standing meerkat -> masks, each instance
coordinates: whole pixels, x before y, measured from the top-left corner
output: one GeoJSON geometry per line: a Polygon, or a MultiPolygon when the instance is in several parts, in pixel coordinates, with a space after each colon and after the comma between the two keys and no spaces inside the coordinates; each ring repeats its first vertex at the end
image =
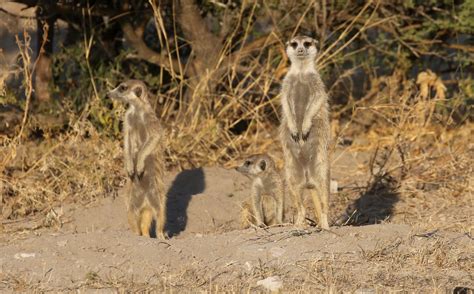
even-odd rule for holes
{"type": "Polygon", "coordinates": [[[303,36],[297,36],[287,43],[286,52],[291,62],[291,66],[283,81],[281,96],[282,112],[282,118],[280,128],[280,136],[285,158],[285,174],[288,190],[292,197],[297,210],[296,225],[305,226],[306,209],[303,203],[303,194],[306,189],[310,190],[315,209],[315,214],[322,229],[329,229],[328,221],[329,183],[329,167],[328,148],[330,137],[330,129],[328,96],[320,76],[315,66],[316,48],[317,41],[309,37],[303,36]]]}
{"type": "Polygon", "coordinates": [[[124,157],[125,169],[128,175],[128,179],[125,189],[127,196],[128,221],[132,230],[139,235],[150,237],[150,232],[155,231],[157,237],[163,239],[167,237],[165,233],[166,213],[166,197],[163,180],[164,163],[163,158],[163,144],[164,132],[148,99],[148,89],[143,82],[136,80],[129,80],[121,84],[106,95],[111,98],[126,103],[128,107],[125,114],[123,131],[124,139],[124,157]],[[155,228],[151,227],[155,220],[155,228]]]}
{"type": "Polygon", "coordinates": [[[242,222],[245,224],[252,223],[261,227],[270,224],[270,219],[269,206],[268,196],[274,199],[273,212],[273,216],[275,223],[279,224],[283,223],[284,195],[284,185],[280,175],[272,158],[265,154],[259,154],[248,157],[241,166],[237,167],[236,170],[252,179],[251,190],[251,212],[247,204],[244,204],[242,215],[242,222]]]}

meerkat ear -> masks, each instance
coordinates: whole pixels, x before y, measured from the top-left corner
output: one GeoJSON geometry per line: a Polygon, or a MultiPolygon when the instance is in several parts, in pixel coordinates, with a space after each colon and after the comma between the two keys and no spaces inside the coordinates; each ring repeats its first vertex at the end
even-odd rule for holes
{"type": "Polygon", "coordinates": [[[143,91],[142,87],[138,86],[134,88],[133,91],[136,96],[140,98],[142,96],[143,92],[143,91]]]}
{"type": "Polygon", "coordinates": [[[263,171],[265,171],[265,170],[267,166],[267,164],[265,160],[261,160],[259,164],[260,169],[263,171]]]}

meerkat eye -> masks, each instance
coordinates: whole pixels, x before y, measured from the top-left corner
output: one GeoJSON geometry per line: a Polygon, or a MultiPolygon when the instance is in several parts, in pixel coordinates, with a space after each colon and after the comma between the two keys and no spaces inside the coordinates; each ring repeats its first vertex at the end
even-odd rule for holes
{"type": "Polygon", "coordinates": [[[244,166],[246,167],[250,166],[251,163],[248,159],[246,162],[245,160],[244,166]]]}
{"type": "Polygon", "coordinates": [[[290,46],[294,49],[296,49],[298,45],[297,42],[294,41],[290,43],[290,46]]]}
{"type": "Polygon", "coordinates": [[[143,92],[142,88],[140,87],[135,87],[137,88],[133,89],[134,92],[137,97],[141,97],[143,92]]]}
{"type": "Polygon", "coordinates": [[[124,84],[120,84],[118,89],[120,93],[121,92],[125,92],[128,88],[127,85],[124,84]]]}
{"type": "Polygon", "coordinates": [[[312,43],[308,41],[305,41],[303,44],[303,45],[307,50],[312,44],[312,43]]]}
{"type": "Polygon", "coordinates": [[[264,171],[265,171],[266,167],[266,165],[267,165],[265,160],[262,160],[259,164],[261,170],[264,171]]]}

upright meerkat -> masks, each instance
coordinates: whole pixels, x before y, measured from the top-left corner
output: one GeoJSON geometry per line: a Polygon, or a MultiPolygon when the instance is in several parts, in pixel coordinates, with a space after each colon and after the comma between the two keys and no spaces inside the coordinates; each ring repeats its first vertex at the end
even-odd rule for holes
{"type": "Polygon", "coordinates": [[[284,195],[284,185],[280,175],[276,168],[275,163],[272,158],[265,154],[259,154],[248,157],[241,166],[237,167],[236,170],[252,179],[251,190],[251,213],[248,206],[244,204],[242,216],[244,223],[252,223],[258,226],[270,225],[270,215],[268,215],[269,207],[264,207],[269,205],[268,197],[272,197],[275,203],[273,211],[273,218],[275,219],[275,223],[279,224],[283,223],[284,195]]]}
{"type": "Polygon", "coordinates": [[[164,132],[148,99],[148,89],[143,82],[136,80],[130,80],[120,84],[119,86],[108,93],[108,97],[126,103],[128,107],[125,114],[123,131],[124,137],[124,157],[125,169],[128,175],[128,179],[125,189],[128,197],[127,201],[128,221],[131,228],[135,233],[149,237],[153,221],[155,221],[155,229],[156,236],[163,239],[167,237],[165,233],[166,211],[166,197],[163,180],[163,171],[164,167],[163,156],[163,144],[164,132]]]}
{"type": "Polygon", "coordinates": [[[285,158],[285,175],[288,189],[294,201],[297,211],[296,225],[301,226],[305,225],[306,208],[303,203],[303,194],[306,189],[310,189],[315,208],[315,213],[321,227],[325,229],[329,229],[328,218],[329,184],[330,186],[328,148],[330,137],[330,128],[328,98],[325,87],[315,66],[316,48],[317,41],[307,36],[297,36],[287,43],[286,52],[291,62],[291,66],[283,81],[281,96],[282,112],[282,118],[280,128],[280,136],[285,158]]]}

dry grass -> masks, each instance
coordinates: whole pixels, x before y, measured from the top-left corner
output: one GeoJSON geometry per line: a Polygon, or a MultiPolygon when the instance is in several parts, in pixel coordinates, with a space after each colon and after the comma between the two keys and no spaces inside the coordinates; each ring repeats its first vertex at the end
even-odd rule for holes
{"type": "Polygon", "coordinates": [[[90,139],[85,139],[76,132],[72,132],[66,136],[61,136],[57,139],[43,142],[38,144],[33,142],[23,144],[15,148],[15,157],[3,173],[8,177],[3,180],[3,192],[4,198],[3,217],[13,219],[24,217],[38,212],[46,216],[56,205],[71,201],[78,203],[86,204],[94,200],[115,194],[121,180],[121,149],[119,143],[109,140],[103,140],[95,134],[90,139]]]}

